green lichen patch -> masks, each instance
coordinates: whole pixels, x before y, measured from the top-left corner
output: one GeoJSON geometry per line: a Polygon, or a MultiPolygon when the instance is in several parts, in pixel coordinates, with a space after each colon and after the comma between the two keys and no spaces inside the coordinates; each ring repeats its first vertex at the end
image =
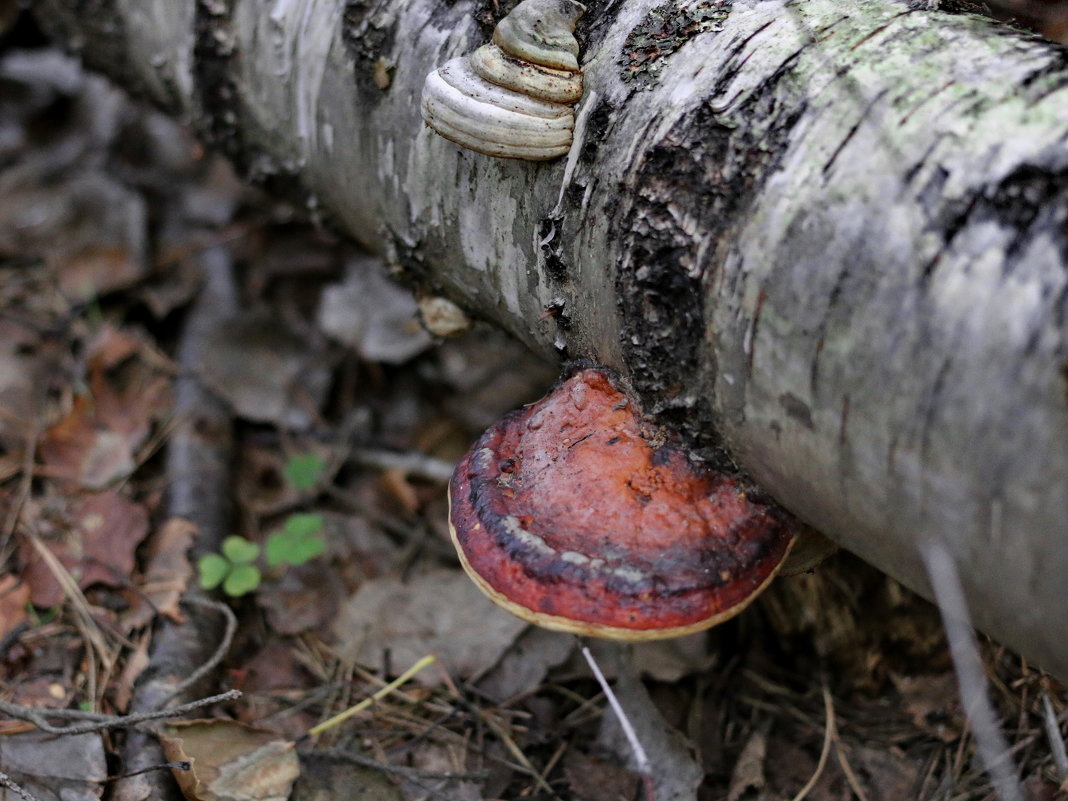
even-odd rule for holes
{"type": "Polygon", "coordinates": [[[695,36],[708,31],[718,31],[730,12],[731,0],[698,0],[681,8],[676,2],[668,2],[651,10],[643,20],[628,34],[619,63],[622,68],[621,78],[639,88],[652,84],[657,78],[665,57],[670,55],[695,36]]]}

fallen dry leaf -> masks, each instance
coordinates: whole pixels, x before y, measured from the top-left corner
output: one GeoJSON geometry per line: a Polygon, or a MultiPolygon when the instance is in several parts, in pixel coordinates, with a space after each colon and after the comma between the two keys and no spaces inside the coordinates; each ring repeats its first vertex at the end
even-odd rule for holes
{"type": "MultiPolygon", "coordinates": [[[[48,502],[27,514],[25,518],[37,521],[37,535],[44,546],[50,549],[83,589],[97,582],[111,586],[121,586],[129,581],[135,563],[134,552],[148,532],[148,515],[144,507],[113,491],[83,495],[75,498],[54,498],[55,506],[48,502]]],[[[27,555],[23,575],[29,585],[32,603],[37,606],[52,607],[62,602],[64,595],[62,588],[52,571],[30,544],[22,552],[27,555]]]]}
{"type": "Polygon", "coordinates": [[[236,414],[251,421],[273,423],[287,429],[304,430],[314,422],[328,386],[330,373],[323,359],[313,351],[303,337],[288,329],[277,315],[261,311],[246,311],[219,324],[210,334],[201,368],[205,381],[232,406],[236,414]]]}
{"type": "Polygon", "coordinates": [[[83,395],[76,398],[70,412],[60,421],[46,430],[40,443],[39,452],[46,473],[54,478],[70,481],[89,489],[102,489],[130,474],[136,466],[131,448],[123,436],[97,424],[92,398],[83,395]]]}
{"type": "MultiPolygon", "coordinates": [[[[435,654],[450,673],[463,679],[480,674],[495,664],[527,624],[499,608],[484,596],[464,574],[457,570],[437,570],[414,576],[407,583],[393,577],[369,580],[344,603],[332,629],[342,658],[374,666],[381,665],[385,652],[389,652],[392,664],[399,672],[429,653],[435,654]]],[[[437,683],[441,679],[435,670],[420,672],[418,679],[425,683],[437,683]]]]}
{"type": "Polygon", "coordinates": [[[28,160],[21,170],[9,170],[0,205],[0,251],[40,254],[53,272],[59,289],[70,301],[81,302],[131,285],[143,277],[146,264],[147,209],[143,197],[102,171],[81,171],[57,180],[42,180],[48,171],[28,160]]]}
{"type": "Polygon", "coordinates": [[[136,451],[146,440],[154,423],[167,415],[171,406],[171,378],[164,357],[126,333],[105,326],[87,348],[88,393],[76,397],[69,412],[42,434],[39,450],[44,472],[51,477],[89,489],[102,489],[129,475],[136,466],[136,451]]]}
{"type": "Polygon", "coordinates": [[[293,784],[301,771],[293,742],[279,738],[274,733],[228,719],[184,721],[168,724],[161,729],[159,736],[165,755],[172,761],[188,760],[191,764],[190,769],[172,771],[185,796],[192,801],[287,801],[293,784]]]}
{"type": "Polygon", "coordinates": [[[727,795],[727,801],[739,801],[751,791],[759,791],[763,789],[766,782],[764,772],[764,768],[767,752],[767,731],[759,728],[750,735],[736,762],[732,772],[727,795]]]}
{"type": "Polygon", "coordinates": [[[479,683],[479,689],[490,698],[500,701],[531,691],[540,686],[549,670],[565,662],[575,649],[575,637],[537,627],[531,627],[520,635],[496,665],[479,683]]]}
{"type": "Polygon", "coordinates": [[[121,713],[127,712],[132,698],[135,684],[140,675],[149,666],[149,648],[151,640],[151,632],[144,632],[135,641],[133,648],[129,650],[121,671],[113,686],[112,697],[116,710],[121,713]]]}
{"type": "MultiPolygon", "coordinates": [[[[106,775],[105,756],[100,734],[92,733],[59,737],[36,730],[0,736],[0,769],[40,801],[96,801],[101,796],[106,775]]],[[[0,790],[0,794],[9,798],[16,798],[10,791],[0,790]]]]}
{"type": "Polygon", "coordinates": [[[279,580],[263,582],[257,591],[256,598],[257,604],[266,612],[269,623],[276,632],[287,635],[299,633],[324,626],[335,617],[344,588],[339,576],[329,565],[323,565],[321,558],[303,565],[286,567],[279,580]]]}
{"type": "Polygon", "coordinates": [[[236,711],[240,720],[267,728],[283,737],[295,740],[305,735],[307,731],[323,719],[314,707],[293,708],[301,701],[307,698],[310,691],[321,685],[300,659],[300,645],[288,638],[270,637],[264,647],[238,670],[234,671],[230,685],[246,694],[236,711]]]}
{"type": "Polygon", "coordinates": [[[382,260],[372,257],[362,257],[349,262],[345,281],[327,288],[323,293],[318,316],[319,326],[327,335],[356,350],[365,360],[396,364],[407,361],[433,344],[433,339],[422,327],[417,316],[418,306],[412,295],[389,279],[382,260]]]}
{"type": "Polygon", "coordinates": [[[0,575],[0,640],[7,636],[10,632],[27,621],[26,608],[30,595],[29,585],[11,574],[0,575]]]}
{"type": "Polygon", "coordinates": [[[294,786],[291,801],[387,801],[403,801],[404,795],[382,772],[334,760],[301,758],[301,774],[294,786]]]}
{"type": "Polygon", "coordinates": [[[716,656],[709,653],[707,632],[700,632],[688,636],[635,644],[634,653],[634,663],[641,674],[657,681],[669,683],[677,681],[686,676],[700,673],[709,669],[716,656]]]}
{"type": "Polygon", "coordinates": [[[923,779],[920,765],[897,749],[874,748],[861,745],[857,745],[848,750],[847,758],[858,779],[867,790],[869,801],[897,801],[901,799],[916,798],[923,779]]]}
{"type": "Polygon", "coordinates": [[[186,620],[179,607],[179,602],[194,572],[188,554],[197,533],[197,526],[189,520],[175,517],[166,521],[154,536],[150,538],[145,572],[137,592],[131,595],[131,605],[120,621],[126,632],[146,626],[158,613],[177,623],[186,620]]]}
{"type": "MultiPolygon", "coordinates": [[[[667,723],[635,670],[623,667],[619,670],[614,690],[653,768],[652,779],[657,798],[666,801],[696,801],[697,791],[704,777],[704,771],[697,763],[682,735],[667,723]]],[[[634,767],[633,751],[616,716],[606,709],[598,739],[600,745],[614,753],[621,762],[634,767]]],[[[619,648],[617,643],[602,643],[598,650],[606,655],[598,661],[604,663],[627,658],[627,654],[619,648]]]]}
{"type": "Polygon", "coordinates": [[[38,344],[39,336],[28,327],[12,321],[0,319],[0,409],[4,410],[0,418],[0,451],[9,450],[21,445],[37,414],[40,406],[40,385],[44,366],[33,352],[38,344]]]}
{"type": "Polygon", "coordinates": [[[635,798],[640,780],[638,775],[622,766],[616,759],[608,760],[586,755],[574,749],[569,749],[564,758],[564,774],[572,792],[579,801],[630,801],[635,798]]]}
{"type": "Polygon", "coordinates": [[[891,679],[904,702],[905,709],[917,727],[926,731],[944,742],[954,742],[960,737],[965,724],[960,705],[956,676],[951,670],[946,672],[932,675],[902,676],[891,674],[891,679]]]}

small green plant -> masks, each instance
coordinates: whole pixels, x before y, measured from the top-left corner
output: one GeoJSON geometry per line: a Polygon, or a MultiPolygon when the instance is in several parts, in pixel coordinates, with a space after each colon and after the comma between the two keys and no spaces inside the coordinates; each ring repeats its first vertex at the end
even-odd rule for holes
{"type": "Polygon", "coordinates": [[[254,563],[260,555],[260,546],[240,536],[234,535],[223,540],[221,553],[211,553],[203,555],[198,562],[200,585],[207,590],[215,589],[221,585],[224,592],[233,597],[239,597],[257,588],[261,580],[261,572],[254,563]]]}
{"type": "MultiPolygon", "coordinates": [[[[261,546],[237,535],[226,538],[222,544],[222,553],[208,553],[198,560],[199,582],[204,589],[211,590],[221,586],[224,592],[231,597],[239,597],[255,590],[259,585],[263,576],[256,563],[261,557],[261,546]]],[[[285,519],[282,530],[268,535],[264,556],[268,568],[301,565],[325,552],[326,544],[321,534],[324,527],[323,515],[314,513],[293,513],[285,519]]],[[[289,457],[283,469],[285,479],[293,488],[302,491],[312,489],[317,486],[326,468],[324,461],[317,455],[310,452],[289,457]]]]}
{"type": "Polygon", "coordinates": [[[325,462],[316,454],[309,452],[292,456],[288,459],[283,468],[283,473],[286,480],[293,488],[299,491],[311,490],[317,486],[326,468],[325,462]]]}
{"type": "Polygon", "coordinates": [[[266,560],[269,567],[276,567],[284,564],[293,565],[300,565],[323,553],[326,548],[326,543],[320,535],[323,529],[324,523],[322,515],[311,513],[291,514],[285,521],[282,531],[276,532],[269,536],[266,545],[266,560]]]}
{"type": "MultiPolygon", "coordinates": [[[[222,542],[222,553],[210,553],[201,557],[198,564],[200,586],[208,590],[221,586],[224,592],[231,597],[239,597],[257,589],[262,579],[262,572],[256,564],[261,555],[261,546],[237,535],[228,537],[222,542]]],[[[265,550],[265,560],[269,568],[301,565],[326,551],[326,541],[320,536],[325,522],[321,514],[299,513],[287,517],[281,531],[275,532],[268,537],[265,550]]]]}

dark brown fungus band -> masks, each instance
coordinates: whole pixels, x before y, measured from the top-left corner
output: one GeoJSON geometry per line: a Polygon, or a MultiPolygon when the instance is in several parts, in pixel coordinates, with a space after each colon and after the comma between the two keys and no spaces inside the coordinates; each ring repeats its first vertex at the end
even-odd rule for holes
{"type": "Polygon", "coordinates": [[[600,370],[586,369],[570,377],[544,398],[505,417],[483,435],[457,467],[450,485],[450,529],[465,570],[491,599],[522,618],[551,629],[623,640],[647,640],[682,635],[715,625],[737,614],[775,577],[802,526],[780,512],[749,499],[736,480],[696,464],[656,428],[641,418],[629,398],[600,370]]]}

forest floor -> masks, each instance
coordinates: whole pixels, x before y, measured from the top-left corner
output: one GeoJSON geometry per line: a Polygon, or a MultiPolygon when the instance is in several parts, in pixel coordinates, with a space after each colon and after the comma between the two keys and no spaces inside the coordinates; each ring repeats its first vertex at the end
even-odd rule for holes
{"type": "MultiPolygon", "coordinates": [[[[639,799],[652,787],[657,799],[940,801],[994,798],[964,719],[939,614],[933,606],[848,554],[837,555],[814,573],[780,580],[747,612],[705,634],[634,647],[592,644],[652,762],[647,782],[573,637],[530,628],[487,602],[462,574],[449,542],[445,486],[453,463],[496,417],[543,394],[557,371],[482,324],[456,340],[436,341],[417,322],[415,299],[391,281],[382,263],[315,226],[309,213],[280,204],[243,185],[180,126],[130,100],[47,45],[26,18],[0,32],[0,773],[0,797],[12,797],[14,782],[38,801],[175,797],[174,775],[190,799],[639,799]],[[175,701],[210,700],[184,714],[185,722],[144,716],[175,701]],[[386,684],[412,666],[422,668],[399,687],[386,684]],[[320,725],[361,701],[368,701],[343,721],[320,725]]],[[[1028,795],[1044,801],[1068,798],[1062,736],[1068,728],[1065,686],[997,644],[983,640],[980,647],[992,697],[1028,795]]]]}

